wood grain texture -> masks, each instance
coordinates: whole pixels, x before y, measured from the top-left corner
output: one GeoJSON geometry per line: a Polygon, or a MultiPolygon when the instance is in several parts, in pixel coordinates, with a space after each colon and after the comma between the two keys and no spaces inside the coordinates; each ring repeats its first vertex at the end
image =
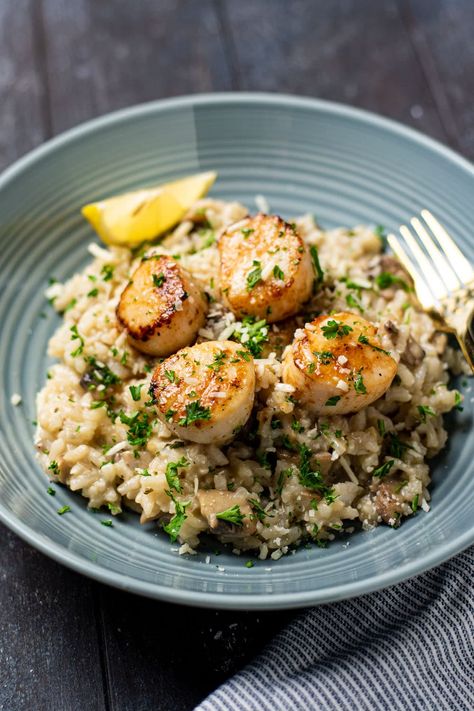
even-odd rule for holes
{"type": "Polygon", "coordinates": [[[133,595],[102,588],[102,609],[105,641],[109,663],[108,669],[110,704],[111,711],[147,711],[153,708],[159,711],[184,711],[192,708],[221,683],[254,657],[262,648],[295,613],[290,612],[270,613],[253,613],[204,610],[181,607],[139,598],[133,595]]]}
{"type": "Polygon", "coordinates": [[[104,692],[101,669],[101,654],[97,638],[96,609],[93,586],[91,582],[44,557],[0,525],[1,544],[0,597],[0,709],[7,711],[25,711],[40,710],[57,711],[87,709],[98,711],[105,709],[104,692]]]}
{"type": "Polygon", "coordinates": [[[43,141],[47,135],[43,113],[43,102],[46,97],[42,85],[41,74],[37,60],[37,39],[32,20],[33,10],[33,0],[2,0],[0,6],[0,169],[4,168],[15,159],[43,141]]]}
{"type": "Polygon", "coordinates": [[[451,2],[444,0],[432,0],[428,3],[417,0],[399,0],[404,20],[441,118],[443,127],[453,146],[469,157],[474,159],[474,45],[472,39],[474,24],[474,2],[470,0],[458,0],[451,2]]]}
{"type": "Polygon", "coordinates": [[[54,130],[58,132],[87,119],[125,106],[168,96],[231,88],[230,75],[217,19],[211,0],[161,0],[157,2],[153,0],[111,0],[98,2],[94,0],[43,0],[43,14],[47,35],[47,73],[54,130]]]}
{"type": "Polygon", "coordinates": [[[381,113],[426,131],[444,141],[445,134],[421,67],[394,0],[334,0],[330,3],[325,0],[292,0],[291,4],[283,0],[241,0],[237,2],[226,0],[219,4],[223,25],[227,31],[235,78],[240,89],[296,93],[340,101],[381,113]]]}

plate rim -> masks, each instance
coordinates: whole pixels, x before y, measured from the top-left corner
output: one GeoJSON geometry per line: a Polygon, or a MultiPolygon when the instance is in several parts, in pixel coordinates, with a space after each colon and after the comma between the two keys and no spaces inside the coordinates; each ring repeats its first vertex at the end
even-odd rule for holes
{"type": "MultiPolygon", "coordinates": [[[[204,592],[172,588],[153,582],[141,581],[122,573],[107,570],[92,561],[87,560],[63,546],[32,530],[0,502],[0,521],[22,539],[47,556],[73,570],[95,580],[123,590],[155,599],[198,607],[226,609],[269,610],[298,608],[350,599],[389,587],[434,568],[465,549],[474,542],[474,525],[455,539],[446,542],[423,558],[419,558],[362,581],[353,581],[321,590],[260,594],[204,592]]],[[[42,158],[85,135],[132,118],[174,109],[208,105],[253,103],[294,108],[306,108],[320,113],[334,114],[378,127],[423,146],[462,168],[474,179],[474,164],[451,148],[411,127],[389,118],[346,104],[290,94],[255,92],[215,92],[181,96],[142,103],[114,111],[84,122],[44,142],[8,166],[0,175],[0,190],[42,158]]]]}

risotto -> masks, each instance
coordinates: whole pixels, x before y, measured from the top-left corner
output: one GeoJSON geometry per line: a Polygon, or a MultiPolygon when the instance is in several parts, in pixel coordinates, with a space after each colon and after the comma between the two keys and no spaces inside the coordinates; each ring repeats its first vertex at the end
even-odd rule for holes
{"type": "MultiPolygon", "coordinates": [[[[308,253],[313,259],[310,294],[296,314],[290,314],[292,300],[302,297],[293,291],[258,315],[245,315],[222,267],[219,240],[228,226],[237,224],[243,239],[256,228],[245,227],[248,211],[243,205],[202,199],[160,243],[136,250],[90,244],[91,264],[64,284],[54,283],[46,293],[64,320],[49,342],[49,354],[57,359],[37,400],[37,450],[46,475],[87,497],[89,507],[119,515],[124,507],[134,510],[143,522],[155,521],[173,541],[180,541],[180,553],[195,551],[202,533],[210,533],[239,553],[245,549],[275,560],[302,542],[324,546],[340,534],[384,524],[397,527],[404,517],[429,510],[429,460],[445,446],[447,435],[441,415],[460,405],[461,394],[448,388],[449,370],[461,370],[460,354],[448,348],[445,334],[438,332],[429,316],[419,310],[409,278],[395,259],[384,253],[381,235],[369,227],[323,231],[309,214],[294,220],[277,233],[287,245],[287,229],[303,240],[305,252],[286,263],[307,269],[300,261],[308,253]],[[116,311],[125,289],[141,288],[132,276],[141,265],[164,256],[172,259],[198,286],[204,306],[177,329],[191,347],[164,359],[147,354],[123,324],[130,315],[116,311]],[[222,414],[219,434],[206,435],[214,404],[227,395],[214,386],[212,403],[205,408],[204,395],[179,359],[218,342],[224,346],[205,367],[215,382],[225,358],[248,379],[236,389],[237,407],[222,414]],[[367,346],[366,357],[384,359],[391,372],[383,394],[370,402],[370,377],[377,365],[354,368],[347,356],[337,354],[335,348],[367,321],[371,330],[359,333],[357,347],[367,346]],[[328,345],[311,351],[315,359],[297,379],[292,370],[299,361],[291,349],[316,335],[328,345]],[[337,367],[343,375],[318,407],[314,376],[326,367],[337,367]],[[176,417],[179,382],[185,379],[191,401],[176,417]],[[356,404],[352,412],[341,406],[351,397],[356,404]],[[196,333],[185,335],[191,321],[196,333]]],[[[248,293],[267,278],[258,258],[246,278],[248,293]]],[[[169,276],[161,271],[152,276],[157,289],[169,276]]],[[[283,281],[283,268],[275,263],[271,278],[283,281]]]]}

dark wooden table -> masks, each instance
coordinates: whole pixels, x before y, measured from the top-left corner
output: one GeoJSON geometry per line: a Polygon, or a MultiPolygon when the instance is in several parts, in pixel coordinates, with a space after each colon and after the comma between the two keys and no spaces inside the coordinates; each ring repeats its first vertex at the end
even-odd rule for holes
{"type": "MultiPolygon", "coordinates": [[[[289,92],[341,101],[379,112],[420,129],[470,157],[474,157],[474,0],[0,0],[0,169],[53,135],[92,117],[139,102],[176,95],[210,91],[249,90],[289,92]]],[[[27,710],[72,711],[87,709],[178,711],[191,708],[230,675],[243,666],[295,613],[230,613],[194,610],[142,599],[92,582],[54,563],[1,527],[0,558],[0,709],[7,711],[27,710]]]]}

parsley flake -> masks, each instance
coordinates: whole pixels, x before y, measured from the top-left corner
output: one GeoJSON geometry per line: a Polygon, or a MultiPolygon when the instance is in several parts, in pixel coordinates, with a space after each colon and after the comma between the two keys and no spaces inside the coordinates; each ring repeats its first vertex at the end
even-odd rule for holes
{"type": "Polygon", "coordinates": [[[326,401],[325,406],[334,406],[338,403],[341,398],[341,396],[332,396],[326,401]]]}
{"type": "Polygon", "coordinates": [[[184,456],[175,462],[169,462],[166,467],[165,475],[169,488],[174,490],[178,493],[182,493],[182,488],[179,479],[178,473],[178,469],[188,466],[189,463],[184,456]]]}
{"type": "Polygon", "coordinates": [[[357,394],[366,394],[367,390],[365,385],[363,379],[362,373],[359,371],[354,378],[354,387],[357,394]]]}
{"type": "Polygon", "coordinates": [[[395,275],[389,272],[383,272],[375,278],[375,282],[379,289],[383,290],[389,288],[393,285],[402,288],[406,292],[410,291],[410,287],[408,285],[406,281],[395,275]]]}
{"type": "Polygon", "coordinates": [[[169,493],[175,504],[176,513],[167,524],[163,526],[164,531],[169,535],[171,542],[175,542],[177,539],[182,526],[187,517],[186,513],[186,509],[190,502],[181,502],[174,498],[170,491],[169,493]]]}
{"type": "Polygon", "coordinates": [[[165,281],[165,277],[163,273],[158,274],[160,275],[153,274],[152,277],[153,283],[155,287],[160,288],[163,284],[165,281]]]}
{"type": "Polygon", "coordinates": [[[436,413],[431,407],[423,405],[418,405],[417,409],[420,415],[421,422],[426,422],[427,418],[427,416],[436,416],[436,413]]]}
{"type": "Polygon", "coordinates": [[[112,265],[106,264],[102,267],[101,272],[101,274],[104,282],[106,282],[112,279],[114,271],[114,267],[112,265]]]}
{"type": "Polygon", "coordinates": [[[277,265],[275,265],[273,269],[273,274],[276,279],[283,281],[284,279],[284,273],[281,268],[277,265]]]}
{"type": "Polygon", "coordinates": [[[317,284],[322,282],[324,278],[324,272],[321,267],[319,257],[318,250],[315,245],[310,245],[310,253],[313,264],[314,269],[316,276],[315,283],[317,284]]]}
{"type": "Polygon", "coordinates": [[[227,355],[224,351],[219,351],[214,354],[213,362],[207,365],[207,368],[215,372],[218,372],[222,366],[227,355]]]}
{"type": "Polygon", "coordinates": [[[329,340],[348,335],[353,329],[349,326],[340,322],[338,322],[331,318],[321,329],[325,338],[329,340]]]}
{"type": "Polygon", "coordinates": [[[131,385],[129,388],[133,401],[139,401],[141,397],[141,390],[143,386],[143,384],[141,384],[137,386],[131,385]]]}
{"type": "Polygon", "coordinates": [[[236,504],[228,509],[216,514],[217,519],[223,520],[238,526],[242,526],[243,524],[244,517],[241,512],[240,507],[236,504]]]}
{"type": "Polygon", "coordinates": [[[262,274],[261,263],[257,260],[253,260],[253,264],[254,268],[247,276],[247,290],[249,291],[253,289],[262,279],[262,274]]]}
{"type": "Polygon", "coordinates": [[[373,470],[372,475],[374,477],[380,477],[380,478],[388,474],[392,468],[395,463],[395,461],[393,460],[389,460],[375,469],[373,470]]]}
{"type": "Polygon", "coordinates": [[[79,340],[79,345],[74,349],[76,350],[71,351],[71,357],[75,357],[83,353],[84,347],[85,342],[83,337],[78,333],[77,324],[70,327],[71,336],[71,340],[79,340]]]}
{"type": "Polygon", "coordinates": [[[197,421],[210,420],[211,418],[211,412],[209,408],[202,407],[200,401],[196,400],[186,405],[186,415],[179,420],[178,424],[185,427],[197,421]]]}

